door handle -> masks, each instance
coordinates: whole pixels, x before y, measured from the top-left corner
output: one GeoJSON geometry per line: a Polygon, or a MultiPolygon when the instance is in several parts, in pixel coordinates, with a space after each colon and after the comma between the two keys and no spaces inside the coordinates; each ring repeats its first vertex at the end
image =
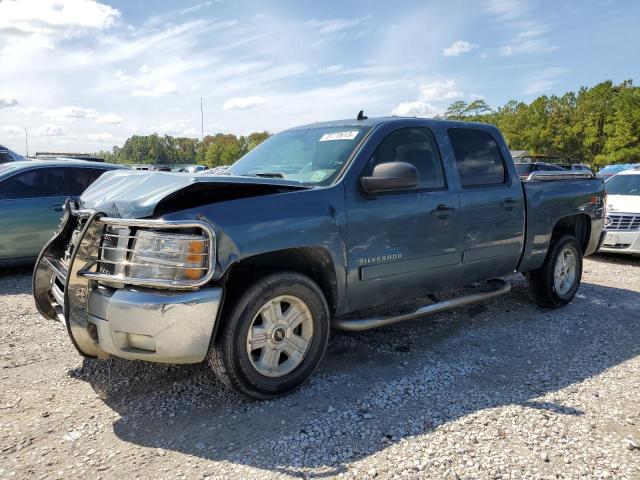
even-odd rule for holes
{"type": "Polygon", "coordinates": [[[455,211],[455,208],[449,207],[447,205],[443,204],[439,204],[436,208],[431,211],[431,216],[435,216],[439,219],[445,219],[451,214],[455,211]]]}
{"type": "Polygon", "coordinates": [[[509,211],[513,210],[514,205],[518,203],[515,199],[514,201],[510,196],[502,201],[501,203],[501,207],[502,207],[509,211]]]}
{"type": "Polygon", "coordinates": [[[60,212],[63,211],[63,204],[55,204],[53,205],[52,206],[52,210],[56,212],[60,212]]]}

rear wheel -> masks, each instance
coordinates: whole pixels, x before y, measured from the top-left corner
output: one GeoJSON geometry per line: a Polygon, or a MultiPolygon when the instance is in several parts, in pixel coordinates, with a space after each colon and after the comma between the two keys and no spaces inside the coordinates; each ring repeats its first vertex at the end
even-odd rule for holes
{"type": "Polygon", "coordinates": [[[529,294],[538,305],[553,308],[564,306],[572,300],[580,285],[582,270],[582,251],[575,238],[569,234],[552,241],[544,263],[539,269],[529,272],[527,276],[529,281],[529,294]]]}
{"type": "Polygon", "coordinates": [[[307,277],[296,273],[277,273],[257,281],[237,301],[224,321],[220,334],[210,349],[208,357],[209,364],[216,374],[226,385],[243,394],[256,399],[269,399],[291,392],[301,385],[313,372],[322,360],[329,336],[329,316],[327,304],[319,287],[307,277]]]}

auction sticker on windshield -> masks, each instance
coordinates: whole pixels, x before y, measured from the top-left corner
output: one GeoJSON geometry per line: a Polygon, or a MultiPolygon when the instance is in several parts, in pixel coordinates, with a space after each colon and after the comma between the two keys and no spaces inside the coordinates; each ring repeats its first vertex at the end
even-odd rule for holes
{"type": "Polygon", "coordinates": [[[340,132],[325,133],[319,140],[321,142],[325,141],[346,140],[352,140],[358,135],[359,131],[342,131],[340,132]]]}

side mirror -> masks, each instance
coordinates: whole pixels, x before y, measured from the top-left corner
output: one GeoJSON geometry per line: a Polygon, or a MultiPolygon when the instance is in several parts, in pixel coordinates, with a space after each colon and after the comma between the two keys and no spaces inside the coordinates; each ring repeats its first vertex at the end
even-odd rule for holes
{"type": "Polygon", "coordinates": [[[406,190],[414,188],[418,185],[418,173],[415,167],[409,163],[401,162],[388,162],[379,164],[373,168],[371,176],[361,178],[361,185],[365,192],[372,194],[383,192],[406,190]]]}

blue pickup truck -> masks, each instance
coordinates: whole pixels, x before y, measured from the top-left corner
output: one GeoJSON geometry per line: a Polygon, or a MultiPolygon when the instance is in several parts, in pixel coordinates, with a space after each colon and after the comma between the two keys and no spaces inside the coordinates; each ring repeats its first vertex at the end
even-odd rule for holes
{"type": "Polygon", "coordinates": [[[302,384],[322,361],[331,328],[358,331],[391,324],[507,293],[510,285],[499,278],[519,271],[527,276],[533,301],[544,307],[560,307],[572,300],[580,284],[583,257],[598,249],[605,215],[603,182],[589,174],[570,172],[536,172],[522,182],[500,132],[492,125],[410,118],[368,119],[360,114],[357,119],[319,123],[288,130],[271,137],[220,175],[122,171],[107,172],[84,193],[79,202],[68,201],[60,228],[41,253],[33,277],[35,301],[42,316],[63,322],[76,349],[86,357],[118,357],[159,362],[192,363],[205,361],[226,385],[247,396],[264,400],[285,394],[302,384]],[[427,295],[487,281],[478,291],[442,301],[436,296],[420,309],[388,317],[349,319],[348,313],[409,298],[427,295]]]}

